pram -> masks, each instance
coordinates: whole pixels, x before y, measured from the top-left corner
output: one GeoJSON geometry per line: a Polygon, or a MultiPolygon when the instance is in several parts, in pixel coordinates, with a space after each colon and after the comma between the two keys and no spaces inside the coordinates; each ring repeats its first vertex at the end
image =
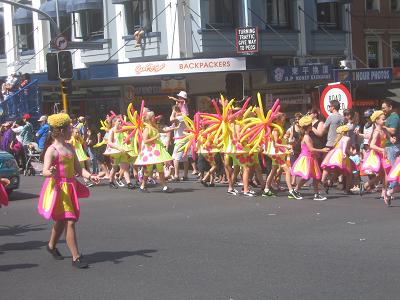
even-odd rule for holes
{"type": "Polygon", "coordinates": [[[26,163],[24,173],[25,176],[35,176],[37,172],[38,173],[41,173],[43,169],[43,165],[41,161],[40,160],[41,152],[39,148],[37,143],[31,143],[28,145],[27,152],[26,163]]]}

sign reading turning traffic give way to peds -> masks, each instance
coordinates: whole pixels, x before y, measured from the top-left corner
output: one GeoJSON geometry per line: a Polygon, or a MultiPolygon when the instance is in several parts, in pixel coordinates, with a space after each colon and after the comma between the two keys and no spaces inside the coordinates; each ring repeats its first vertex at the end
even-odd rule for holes
{"type": "Polygon", "coordinates": [[[340,109],[339,111],[342,115],[344,110],[352,108],[352,98],[350,93],[346,86],[342,84],[339,83],[335,84],[331,84],[326,87],[323,91],[320,98],[320,108],[325,117],[327,117],[331,114],[329,110],[330,106],[330,101],[335,100],[339,101],[340,105],[340,109]]]}

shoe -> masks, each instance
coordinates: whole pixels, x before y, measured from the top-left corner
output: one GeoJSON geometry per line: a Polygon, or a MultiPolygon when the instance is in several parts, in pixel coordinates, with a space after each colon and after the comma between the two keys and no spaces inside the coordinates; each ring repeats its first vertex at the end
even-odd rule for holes
{"type": "Polygon", "coordinates": [[[125,187],[125,184],[121,181],[123,180],[117,179],[115,181],[118,186],[121,187],[125,187]]]}
{"type": "Polygon", "coordinates": [[[162,188],[162,192],[167,193],[171,193],[174,191],[172,189],[167,186],[165,186],[162,188]]]}
{"type": "Polygon", "coordinates": [[[139,187],[139,191],[143,193],[149,193],[148,189],[146,188],[139,187]]]}
{"type": "Polygon", "coordinates": [[[188,177],[184,177],[186,176],[182,177],[179,179],[182,181],[188,181],[189,180],[188,177]]]}
{"type": "Polygon", "coordinates": [[[323,196],[322,196],[318,193],[319,194],[315,194],[313,200],[316,201],[323,201],[327,200],[327,198],[323,196]]]}
{"type": "Polygon", "coordinates": [[[179,182],[180,181],[179,177],[173,177],[171,180],[171,182],[179,182]]]}
{"type": "Polygon", "coordinates": [[[128,183],[126,187],[129,189],[133,190],[134,188],[135,190],[135,186],[131,183],[128,183]]]}
{"type": "Polygon", "coordinates": [[[114,189],[118,189],[118,187],[114,182],[110,182],[109,185],[110,188],[114,189]]]}
{"type": "Polygon", "coordinates": [[[264,190],[262,194],[261,195],[261,196],[266,197],[276,197],[276,193],[275,195],[271,190],[264,190]]]}
{"type": "Polygon", "coordinates": [[[90,181],[86,182],[85,185],[86,187],[90,187],[95,186],[93,185],[95,184],[90,181]]]}
{"type": "Polygon", "coordinates": [[[200,181],[203,186],[208,187],[208,184],[203,180],[200,181]]]}
{"type": "Polygon", "coordinates": [[[242,194],[247,197],[254,197],[255,195],[249,191],[250,192],[243,192],[242,194]]]}
{"type": "Polygon", "coordinates": [[[231,195],[236,195],[234,196],[238,195],[238,191],[235,189],[231,190],[228,190],[227,193],[231,195]]]}
{"type": "Polygon", "coordinates": [[[52,255],[55,260],[63,260],[64,258],[60,253],[57,248],[52,249],[51,250],[47,244],[46,250],[52,255]]]}
{"type": "Polygon", "coordinates": [[[288,198],[293,199],[299,200],[303,199],[301,195],[297,191],[293,189],[294,190],[289,191],[289,193],[288,198]]]}
{"type": "Polygon", "coordinates": [[[208,186],[206,187],[215,187],[215,183],[210,183],[206,185],[208,186]]]}
{"type": "Polygon", "coordinates": [[[81,269],[88,268],[89,266],[89,264],[84,261],[83,261],[82,257],[78,257],[75,261],[72,261],[72,266],[76,268],[81,269]]]}

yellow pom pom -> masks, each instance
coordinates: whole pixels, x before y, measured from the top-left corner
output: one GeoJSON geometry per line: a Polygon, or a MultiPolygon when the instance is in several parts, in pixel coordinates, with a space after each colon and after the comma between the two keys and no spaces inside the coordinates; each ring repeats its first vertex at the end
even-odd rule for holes
{"type": "Polygon", "coordinates": [[[381,110],[377,110],[379,111],[376,111],[372,114],[370,118],[372,122],[375,122],[380,116],[384,114],[385,113],[381,110]]]}
{"type": "Polygon", "coordinates": [[[62,113],[58,113],[60,114],[54,114],[48,117],[48,124],[52,127],[54,127],[58,128],[67,126],[71,124],[71,120],[68,114],[62,113]]]}
{"type": "Polygon", "coordinates": [[[350,131],[349,130],[349,127],[346,125],[341,125],[343,126],[339,126],[336,130],[336,133],[339,134],[346,132],[350,131]]]}
{"type": "Polygon", "coordinates": [[[301,127],[306,127],[311,125],[312,123],[312,117],[310,116],[306,116],[302,117],[299,121],[300,128],[301,127]]]}

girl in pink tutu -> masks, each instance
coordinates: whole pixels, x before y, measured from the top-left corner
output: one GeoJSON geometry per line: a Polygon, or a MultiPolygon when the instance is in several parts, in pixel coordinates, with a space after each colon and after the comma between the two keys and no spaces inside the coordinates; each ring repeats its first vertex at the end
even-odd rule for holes
{"type": "Polygon", "coordinates": [[[100,180],[97,176],[91,174],[81,167],[73,147],[66,142],[71,138],[72,127],[70,117],[66,114],[62,113],[53,115],[48,118],[53,142],[48,148],[45,153],[43,169],[43,174],[46,178],[41,191],[38,207],[38,212],[47,220],[51,218],[55,221],[47,247],[47,251],[57,260],[62,260],[63,257],[56,247],[58,241],[64,230],[67,244],[72,256],[72,266],[79,268],[84,268],[89,267],[87,263],[83,261],[79,253],[76,238],[75,223],[79,220],[80,210],[78,198],[89,197],[89,190],[82,184],[76,180],[76,175],[82,176],[87,179],[97,184],[100,180]]]}
{"type": "Polygon", "coordinates": [[[312,140],[309,134],[312,129],[312,116],[305,116],[300,119],[299,122],[300,127],[302,128],[303,136],[301,140],[301,152],[299,156],[292,166],[291,172],[293,176],[298,176],[302,179],[298,183],[295,191],[301,197],[300,193],[298,192],[301,188],[309,179],[313,178],[314,196],[313,200],[318,201],[323,201],[328,199],[320,195],[318,187],[321,177],[321,171],[314,153],[319,152],[325,153],[329,150],[326,148],[322,149],[318,149],[314,148],[312,140]]]}
{"type": "MultiPolygon", "coordinates": [[[[400,183],[400,155],[396,160],[394,165],[391,169],[387,177],[387,181],[390,182],[400,183]]],[[[391,199],[392,195],[396,192],[400,192],[400,186],[398,185],[393,189],[389,189],[387,193],[387,196],[390,197],[389,201],[391,201],[391,199]]]]}
{"type": "Polygon", "coordinates": [[[369,173],[373,173],[377,175],[364,184],[360,186],[360,195],[362,195],[365,190],[370,191],[379,181],[383,182],[382,194],[385,204],[390,205],[390,199],[391,198],[387,197],[386,190],[387,187],[386,176],[390,168],[390,163],[386,157],[385,148],[386,138],[386,134],[383,129],[385,122],[385,116],[383,111],[375,111],[370,117],[375,126],[370,140],[370,145],[369,150],[366,155],[361,165],[361,171],[367,174],[369,173]]]}
{"type": "Polygon", "coordinates": [[[8,195],[6,190],[5,189],[6,186],[10,184],[10,181],[6,178],[0,178],[0,208],[2,205],[7,206],[9,201],[8,200],[8,195]]]}
{"type": "Polygon", "coordinates": [[[322,182],[326,188],[327,193],[329,189],[328,187],[327,182],[329,173],[335,173],[336,178],[340,174],[345,173],[346,183],[346,193],[351,194],[351,183],[352,167],[351,162],[349,156],[350,148],[350,144],[349,129],[348,125],[339,126],[336,130],[337,136],[335,145],[333,149],[328,152],[323,161],[321,167],[323,170],[322,178],[322,182]]]}

